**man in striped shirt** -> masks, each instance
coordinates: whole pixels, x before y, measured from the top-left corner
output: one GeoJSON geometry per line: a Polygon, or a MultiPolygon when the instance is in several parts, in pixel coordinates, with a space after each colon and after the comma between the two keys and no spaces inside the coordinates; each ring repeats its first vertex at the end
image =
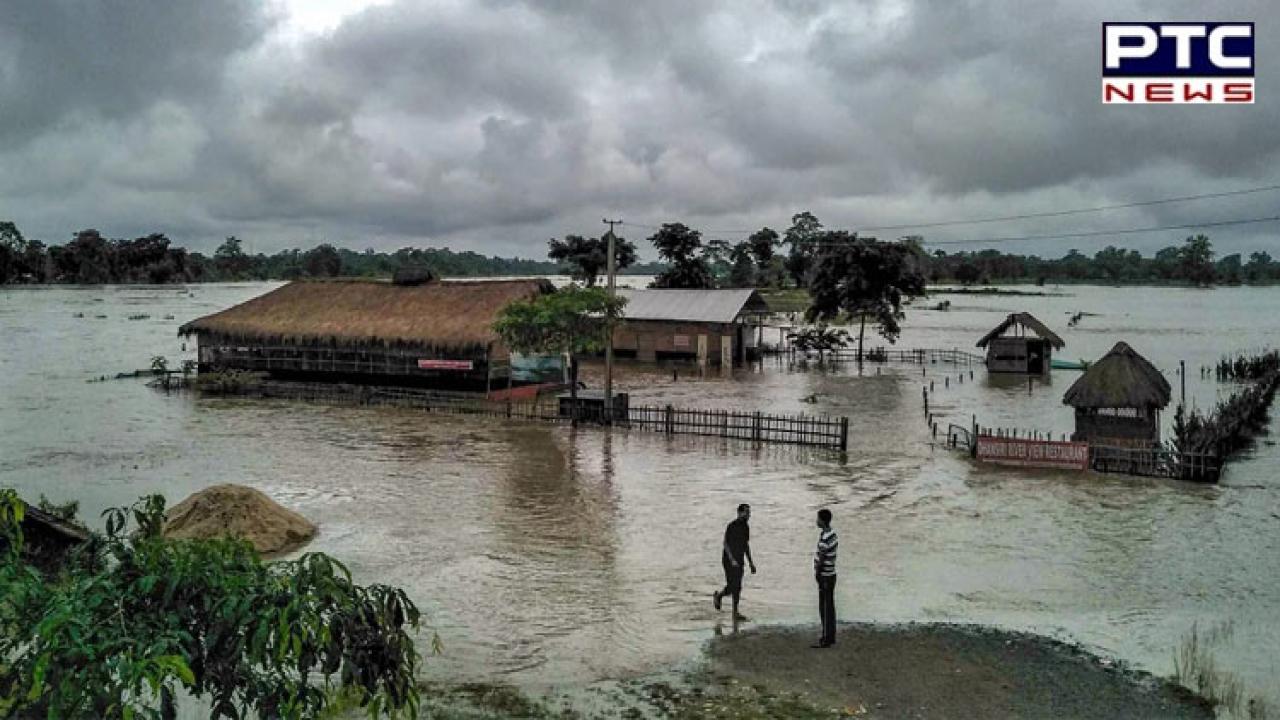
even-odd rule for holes
{"type": "Polygon", "coordinates": [[[819,609],[823,630],[821,638],[811,647],[818,648],[827,648],[835,643],[836,619],[834,600],[834,591],[837,576],[836,569],[838,538],[831,526],[832,514],[829,509],[823,508],[817,513],[817,525],[821,529],[814,558],[814,571],[819,593],[819,609]]]}

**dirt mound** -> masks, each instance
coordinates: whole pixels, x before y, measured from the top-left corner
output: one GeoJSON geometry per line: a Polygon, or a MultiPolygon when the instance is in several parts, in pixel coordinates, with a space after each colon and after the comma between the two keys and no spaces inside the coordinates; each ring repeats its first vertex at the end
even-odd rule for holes
{"type": "Polygon", "coordinates": [[[256,489],[232,484],[222,484],[199,491],[168,510],[164,531],[165,537],[179,539],[206,539],[228,537],[236,537],[248,540],[261,554],[276,554],[295,549],[310,540],[317,532],[317,527],[302,516],[281,506],[256,489]]]}
{"type": "Polygon", "coordinates": [[[810,644],[818,635],[817,627],[784,627],[764,628],[713,640],[710,649],[715,672],[779,692],[803,692],[810,701],[878,720],[974,718],[1044,719],[1148,718],[1166,720],[1212,720],[1215,712],[1209,703],[1173,683],[1092,654],[1079,647],[1036,635],[968,625],[930,624],[890,625],[851,623],[839,625],[837,644],[829,649],[811,649],[810,644]]]}

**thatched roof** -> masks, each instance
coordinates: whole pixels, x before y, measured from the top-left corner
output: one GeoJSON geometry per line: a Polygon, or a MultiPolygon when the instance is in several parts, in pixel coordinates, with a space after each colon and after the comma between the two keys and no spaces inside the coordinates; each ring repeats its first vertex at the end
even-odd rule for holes
{"type": "Polygon", "coordinates": [[[1124,342],[1119,342],[1104,356],[1090,367],[1068,390],[1064,396],[1063,403],[1078,408],[1163,408],[1171,401],[1171,385],[1154,366],[1124,342]]]}
{"type": "Polygon", "coordinates": [[[1065,342],[1038,319],[1029,313],[1022,312],[1011,314],[1002,322],[976,343],[977,347],[984,348],[988,345],[990,341],[998,337],[1010,328],[1019,325],[1034,331],[1037,336],[1050,342],[1056,350],[1065,347],[1065,342]]]}
{"type": "Polygon", "coordinates": [[[441,348],[485,347],[500,340],[491,327],[501,309],[510,302],[553,291],[551,284],[543,279],[495,281],[436,281],[410,286],[370,280],[297,281],[223,311],[188,322],[179,328],[179,334],[211,333],[250,342],[418,345],[441,348]]]}

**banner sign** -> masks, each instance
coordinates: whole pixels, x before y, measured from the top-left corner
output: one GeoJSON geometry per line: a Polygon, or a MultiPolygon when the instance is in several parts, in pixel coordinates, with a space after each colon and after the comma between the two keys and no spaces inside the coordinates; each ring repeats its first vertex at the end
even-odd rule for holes
{"type": "Polygon", "coordinates": [[[474,369],[473,361],[466,360],[419,359],[417,362],[419,369],[428,370],[438,370],[469,371],[474,369]]]}
{"type": "Polygon", "coordinates": [[[1089,445],[1084,442],[1063,442],[983,436],[978,437],[977,456],[978,460],[995,464],[1028,467],[1051,468],[1073,470],[1087,470],[1089,461],[1089,445]]]}

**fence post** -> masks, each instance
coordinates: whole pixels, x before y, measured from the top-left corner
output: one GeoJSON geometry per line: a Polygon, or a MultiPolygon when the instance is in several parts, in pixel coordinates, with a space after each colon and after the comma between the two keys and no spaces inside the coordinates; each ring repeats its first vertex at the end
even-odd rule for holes
{"type": "Polygon", "coordinates": [[[842,452],[847,451],[848,445],[848,434],[849,420],[847,416],[842,416],[840,419],[840,449],[842,452]]]}
{"type": "Polygon", "coordinates": [[[753,440],[756,442],[760,442],[762,434],[761,429],[762,420],[761,413],[758,411],[753,414],[753,440]]]}
{"type": "Polygon", "coordinates": [[[665,406],[664,428],[666,433],[669,435],[674,433],[673,414],[674,410],[672,405],[669,404],[665,406]]]}

